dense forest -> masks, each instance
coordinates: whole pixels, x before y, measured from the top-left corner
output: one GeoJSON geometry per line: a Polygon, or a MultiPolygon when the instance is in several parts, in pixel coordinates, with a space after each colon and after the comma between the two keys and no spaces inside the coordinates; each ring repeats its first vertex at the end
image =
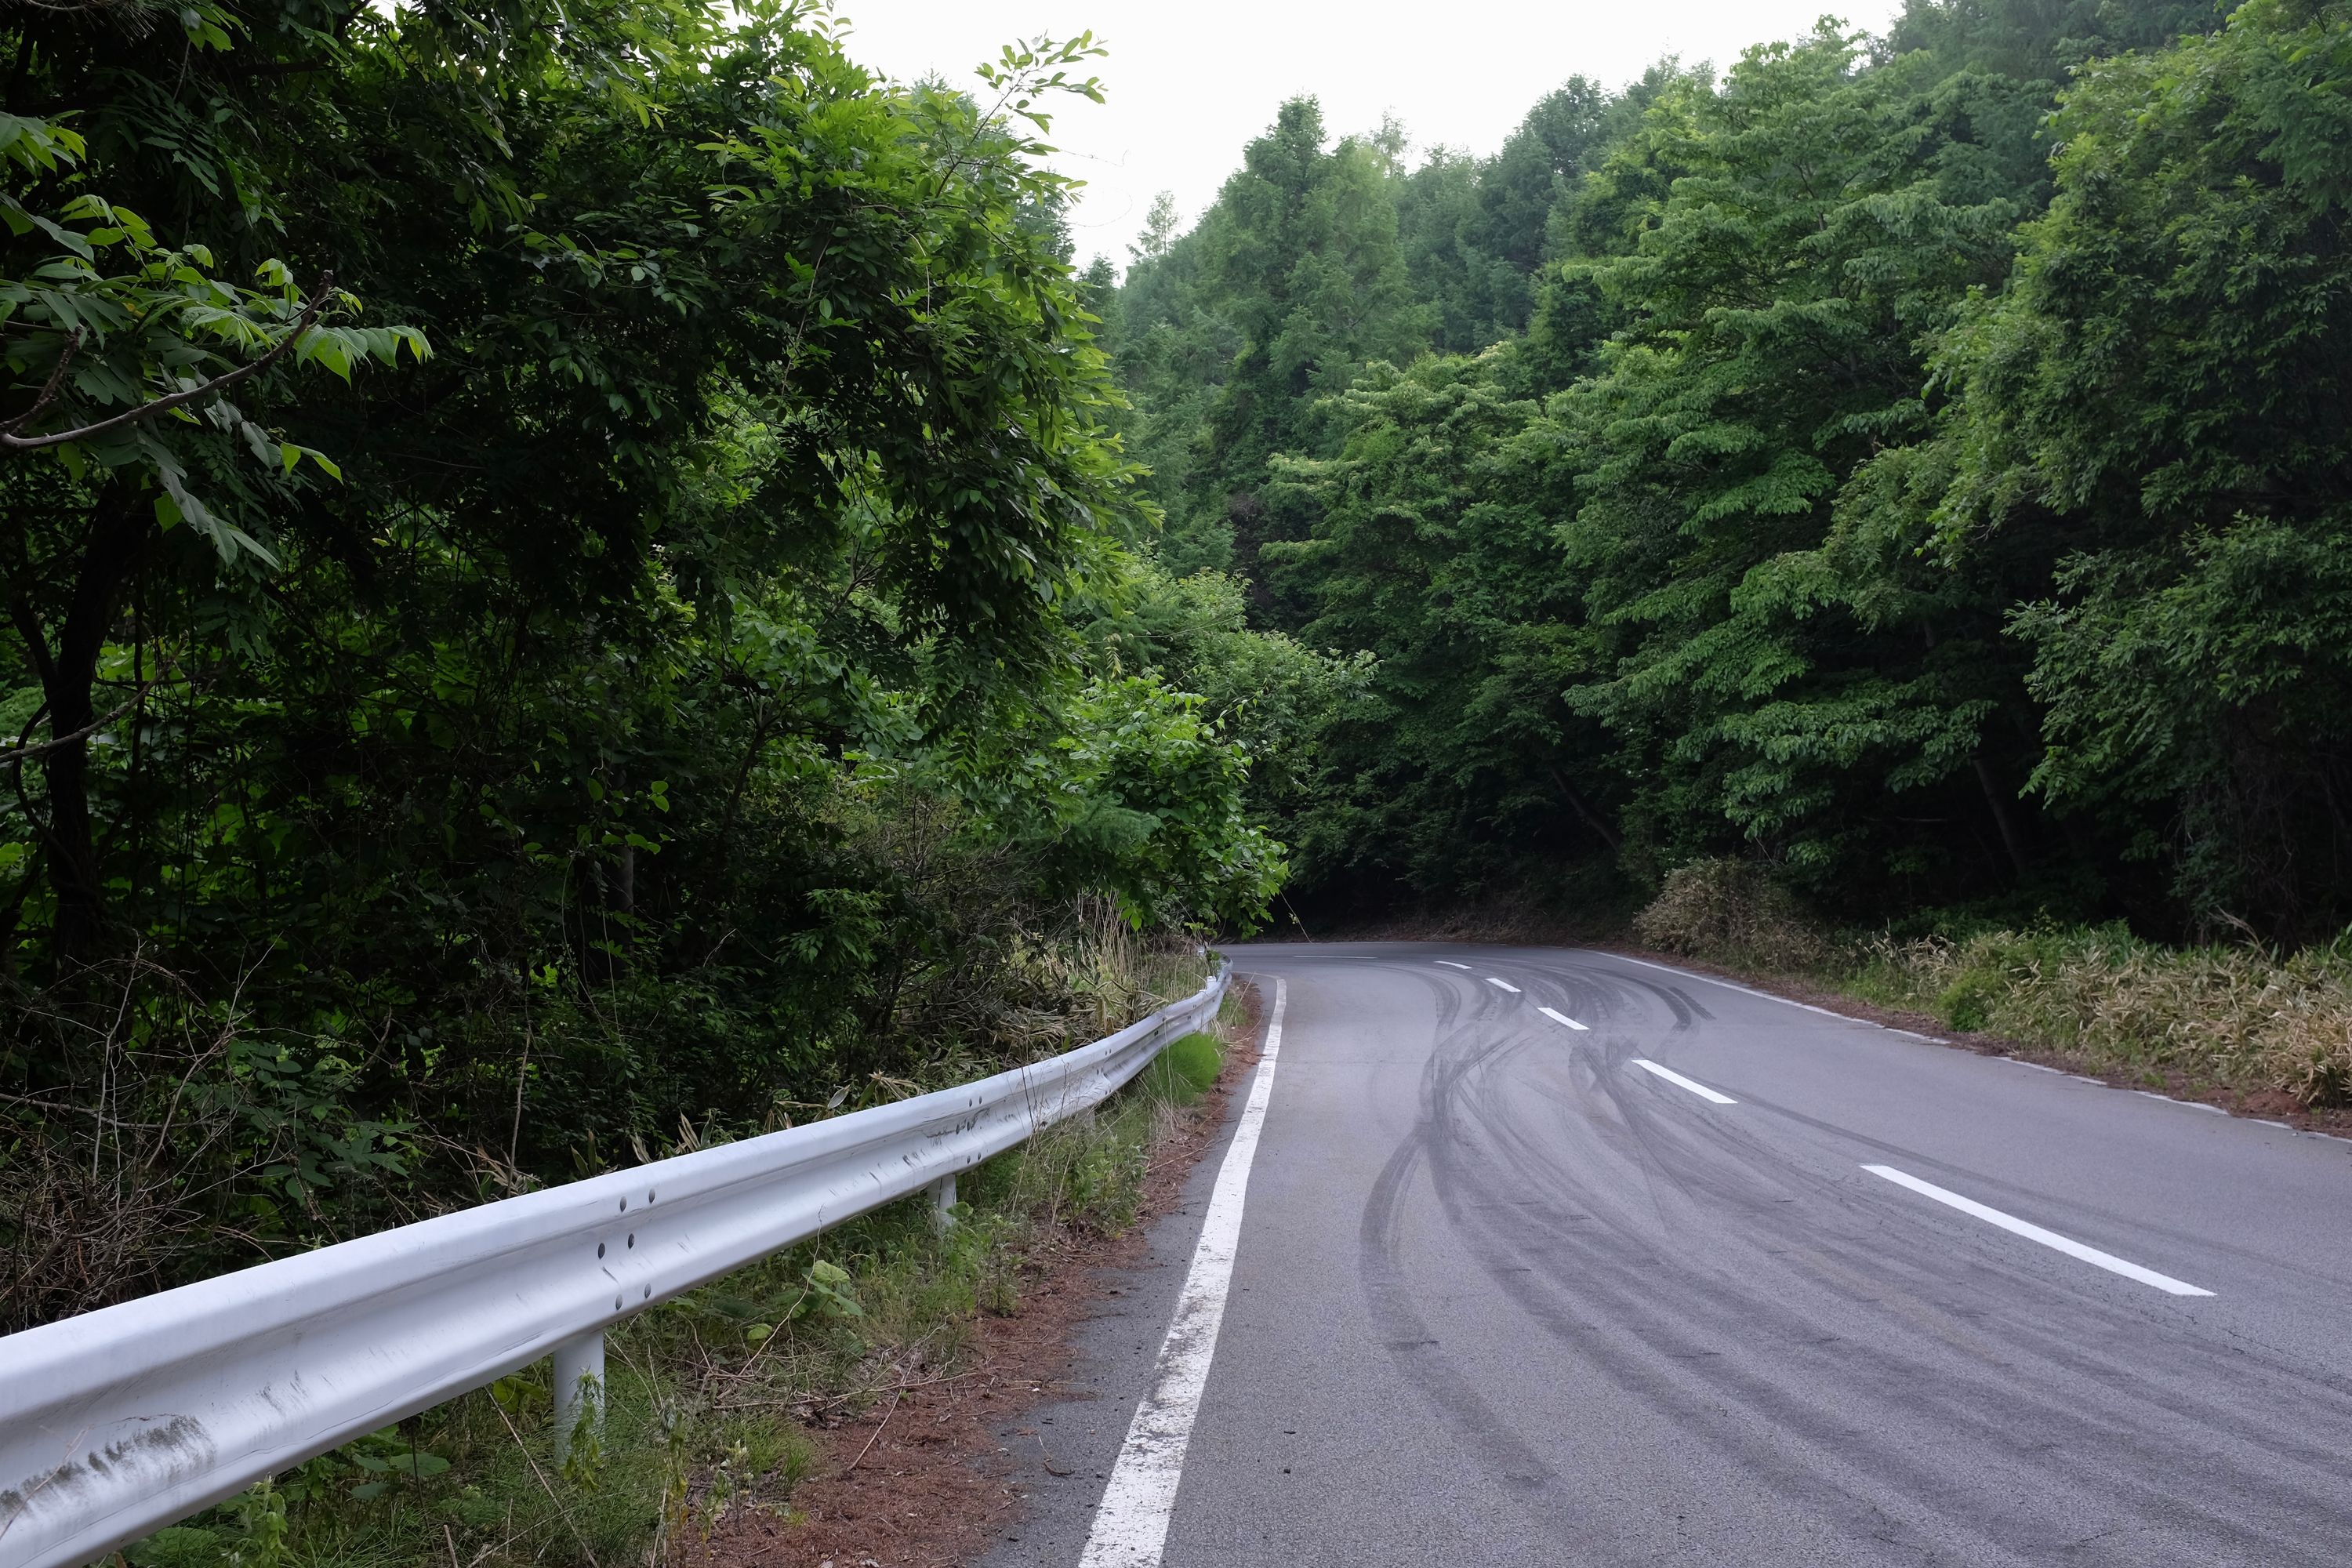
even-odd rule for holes
{"type": "Polygon", "coordinates": [[[2125,919],[2146,935],[2323,942],[2352,921],[2352,7],[2293,1],[1913,0],[1884,38],[1835,25],[1716,64],[1668,59],[1621,88],[1572,74],[1492,156],[1412,148],[1403,125],[1336,136],[1310,98],[1284,104],[1204,213],[1157,204],[1128,268],[1075,266],[1050,117],[1099,92],[1092,38],[1007,48],[982,100],[861,69],[831,12],[798,2],[90,0],[8,12],[0,458],[5,789],[0,791],[0,1327],[522,1186],[893,1096],[1088,1037],[1151,999],[1150,955],[1276,921],[1317,931],[1486,900],[1621,918],[1678,867],[1737,857],[1835,923],[2125,919]]]}
{"type": "Polygon", "coordinates": [[[1257,920],[1284,873],[1281,848],[1244,814],[1247,752],[1203,699],[1248,678],[1309,690],[1324,661],[1245,625],[1238,599],[1172,582],[1134,542],[1149,531],[1060,219],[1067,191],[1038,157],[1054,104],[1095,93],[1087,40],[1006,52],[992,101],[878,81],[845,57],[829,15],[804,5],[515,0],[383,10],[346,0],[180,6],[126,1],[9,13],[5,340],[12,390],[0,424],[7,784],[0,808],[0,1218],[6,1324],[703,1140],[773,1128],[1094,1037],[1148,1000],[1151,945],[1257,920]]]}
{"type": "Polygon", "coordinates": [[[1883,39],[1838,26],[1750,49],[1727,69],[1669,59],[1619,91],[1571,78],[1492,156],[1408,150],[1402,127],[1334,138],[1311,99],[1287,103],[1190,229],[1163,204],[1102,314],[1128,406],[1120,426],[1166,521],[1158,553],[1169,570],[1230,574],[1255,626],[1367,664],[1294,738],[1295,765],[1251,789],[1295,862],[1290,897],[1308,923],[1493,896],[1603,908],[1695,859],[1746,857],[1838,923],[1905,922],[1925,909],[2003,919],[2118,919],[2175,939],[2236,931],[2291,944],[2332,937],[2349,919],[2352,342],[2352,12],[2338,5],[1913,0],[1883,39]]]}

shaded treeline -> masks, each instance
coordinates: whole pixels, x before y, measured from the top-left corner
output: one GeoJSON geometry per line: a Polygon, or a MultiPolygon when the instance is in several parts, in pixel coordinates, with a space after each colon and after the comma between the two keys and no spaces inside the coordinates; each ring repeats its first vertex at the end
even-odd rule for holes
{"type": "Polygon", "coordinates": [[[2224,6],[1914,0],[1884,39],[1837,28],[1751,49],[1725,71],[1669,60],[1616,92],[1571,79],[1490,159],[1439,150],[1412,163],[1397,128],[1332,141],[1311,100],[1290,102],[1189,232],[1163,210],[1108,310],[1131,449],[1168,516],[1162,559],[1245,577],[1257,623],[1378,663],[1367,688],[1318,711],[1315,777],[1266,802],[1297,868],[1293,900],[1332,915],[1505,893],[1604,904],[1708,855],[1757,857],[1836,919],[1865,924],[1939,905],[2000,918],[2125,916],[2154,934],[2246,931],[2291,943],[2330,936],[2352,918],[2352,411],[2344,380],[2352,363],[2352,10],[2291,0],[2224,6]]]}

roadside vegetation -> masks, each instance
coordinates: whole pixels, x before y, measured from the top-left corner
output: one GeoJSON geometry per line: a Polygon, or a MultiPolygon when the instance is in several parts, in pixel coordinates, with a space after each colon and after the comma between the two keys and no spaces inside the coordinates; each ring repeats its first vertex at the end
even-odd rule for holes
{"type": "Polygon", "coordinates": [[[2137,1086],[2229,1099],[2276,1095],[2306,1109],[2343,1106],[2352,1096],[2352,942],[2284,951],[2247,941],[2188,947],[2147,941],[2118,922],[2098,927],[2045,922],[2018,930],[1952,914],[1916,917],[1909,929],[1834,932],[1748,861],[1708,860],[1677,868],[1633,923],[1635,935],[1650,947],[1749,973],[1827,988],[1875,1005],[1928,1014],[1953,1030],[1994,1036],[2137,1086]]]}
{"type": "Polygon", "coordinates": [[[608,1336],[607,1410],[600,1433],[577,1432],[562,1458],[546,1363],[308,1463],[127,1552],[129,1568],[391,1568],[456,1563],[457,1568],[607,1568],[691,1561],[728,1518],[751,1512],[789,1527],[795,1486],[826,1465],[816,1431],[867,1419],[905,1391],[988,1373],[973,1331],[982,1314],[1016,1315],[1037,1273],[1137,1222],[1154,1161],[1164,1158],[1181,1115],[1213,1087],[1244,1026],[1245,1008],[1230,999],[1214,1032],[1186,1036],[1112,1100],[965,1175],[953,1226],[940,1230],[924,1196],[878,1211],[625,1323],[608,1336]]]}
{"type": "Polygon", "coordinates": [[[1491,157],[1412,148],[1405,127],[1328,128],[1311,99],[1284,105],[1207,210],[1150,229],[1105,317],[1129,441],[1167,517],[1160,553],[1243,577],[1256,625],[1373,662],[1367,685],[1313,726],[1318,770],[1287,797],[1258,796],[1295,868],[1287,896],[1309,922],[1519,894],[1559,910],[1645,902],[1677,865],[1735,855],[1855,926],[1963,905],[2201,943],[2243,928],[2288,949],[2330,942],[2352,919],[2347,511],[2346,163],[2352,12],[2304,0],[2215,6],[1913,0],[1883,38],[1830,24],[1725,62],[1668,61],[1621,89],[1571,78],[1491,157]]]}
{"type": "Polygon", "coordinates": [[[1060,221],[1067,186],[1039,163],[1050,110],[1094,93],[1086,39],[1013,52],[990,102],[872,79],[843,51],[823,10],[629,0],[385,8],[339,0],[161,7],[133,3],[10,12],[0,333],[13,388],[0,421],[0,1331],[538,1185],[937,1087],[1095,1037],[1135,1009],[1148,956],[1261,920],[1286,863],[1244,798],[1252,767],[1279,773],[1292,723],[1253,689],[1349,679],[1345,665],[1243,624],[1232,596],[1173,582],[1149,555],[1151,514],[1106,418],[1117,403],[1060,221]]]}
{"type": "Polygon", "coordinates": [[[1412,145],[1407,126],[1328,127],[1311,98],[1284,104],[1205,211],[1158,210],[1116,292],[1104,335],[1131,407],[1118,416],[1166,518],[1160,555],[1240,578],[1255,625],[1368,662],[1362,686],[1318,709],[1299,746],[1317,768],[1253,799],[1292,858],[1286,905],[1311,930],[1618,931],[1641,909],[1656,943],[1763,971],[1816,976],[2102,1063],[2339,1105],[2347,1095],[2345,958],[2352,906],[2352,252],[2346,248],[2352,7],[2310,0],[2171,5],[1909,0],[1883,37],[1835,23],[1718,61],[1668,60],[1621,88],[1570,75],[1490,156],[1412,145]]]}
{"type": "MultiPolygon", "coordinates": [[[[1908,0],[1884,37],[1838,25],[1606,85],[1574,73],[1492,155],[1413,146],[1405,125],[1331,129],[1312,98],[1280,104],[1204,211],[1158,203],[1127,267],[1076,264],[1052,117],[1101,93],[1092,37],[1008,47],[979,97],[874,78],[819,0],[95,0],[8,7],[0,30],[0,1332],[537,1186],[946,1086],[1095,1037],[1183,988],[1210,937],[1492,912],[1823,983],[2137,1075],[2341,1106],[2352,1093],[2352,84],[2347,0],[1908,0]]],[[[871,1218],[625,1332],[602,1458],[556,1476],[543,1388],[526,1375],[290,1475],[137,1553],[160,1564],[658,1559],[735,1499],[787,1497],[810,1421],[940,1366],[1050,1238],[1122,1225],[1154,1116],[1202,1067],[1186,1047],[1115,1110],[992,1169],[946,1239],[900,1212],[871,1218]]]]}

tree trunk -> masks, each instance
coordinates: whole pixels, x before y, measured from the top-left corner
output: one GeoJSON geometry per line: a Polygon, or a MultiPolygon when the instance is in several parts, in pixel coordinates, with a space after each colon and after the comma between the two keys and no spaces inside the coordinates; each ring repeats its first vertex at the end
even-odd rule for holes
{"type": "Polygon", "coordinates": [[[1576,815],[1613,853],[1621,848],[1621,839],[1586,804],[1558,765],[1547,763],[1546,767],[1576,815]]]}
{"type": "Polygon", "coordinates": [[[2014,820],[1993,779],[1990,770],[1979,751],[1971,755],[1973,769],[1995,822],[2002,843],[2020,879],[2028,876],[2028,863],[2014,820]]]}
{"type": "Polygon", "coordinates": [[[152,534],[152,523],[128,487],[110,486],[100,497],[61,625],[51,646],[38,609],[19,594],[11,597],[10,615],[40,675],[52,735],[73,738],[47,752],[42,759],[49,820],[41,827],[48,880],[58,902],[50,947],[60,971],[88,961],[96,948],[105,911],[89,795],[89,737],[79,734],[96,721],[95,688],[98,666],[123,592],[152,534]]]}
{"type": "MultiPolygon", "coordinates": [[[[2030,873],[2021,838],[2013,817],[1993,778],[1991,771],[1983,758],[1981,742],[1971,753],[1970,762],[2004,848],[2021,882],[2030,873]]],[[[1922,621],[1920,626],[1926,647],[1932,653],[1938,644],[1931,624],[1922,621]]]]}

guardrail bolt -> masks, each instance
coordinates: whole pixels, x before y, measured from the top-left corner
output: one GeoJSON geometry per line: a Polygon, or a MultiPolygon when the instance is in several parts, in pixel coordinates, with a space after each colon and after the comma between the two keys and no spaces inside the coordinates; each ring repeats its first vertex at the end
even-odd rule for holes
{"type": "Polygon", "coordinates": [[[604,1338],[601,1330],[559,1344],[555,1349],[553,1375],[556,1413],[557,1458],[560,1465],[570,1460],[575,1433],[583,1427],[600,1440],[604,1401],[604,1338]]]}
{"type": "Polygon", "coordinates": [[[952,1173],[931,1182],[927,1189],[931,1196],[935,1224],[943,1231],[954,1224],[952,1210],[957,1201],[957,1178],[952,1173]]]}

